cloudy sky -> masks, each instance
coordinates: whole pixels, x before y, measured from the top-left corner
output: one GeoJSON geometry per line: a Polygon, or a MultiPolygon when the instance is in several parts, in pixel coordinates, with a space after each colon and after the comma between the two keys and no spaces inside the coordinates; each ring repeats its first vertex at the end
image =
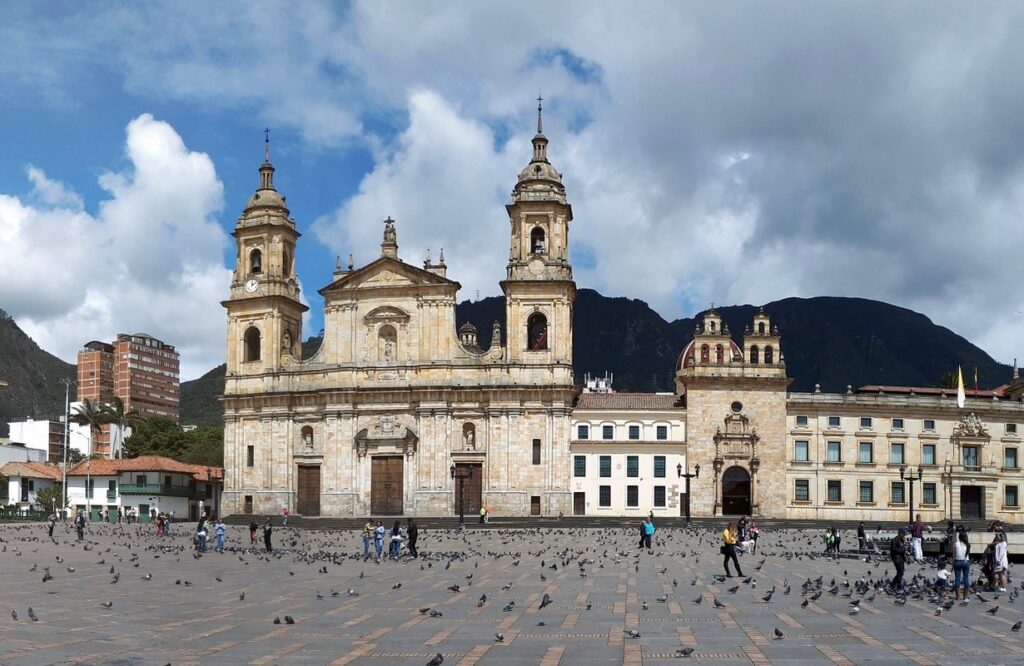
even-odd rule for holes
{"type": "Polygon", "coordinates": [[[529,154],[538,92],[543,92],[551,161],[564,173],[574,212],[571,253],[578,285],[646,300],[667,319],[694,313],[710,303],[761,303],[789,296],[846,295],[879,299],[921,311],[1007,362],[1023,351],[1024,291],[1020,287],[1024,237],[1024,55],[1024,6],[1008,4],[878,3],[565,3],[374,2],[345,4],[247,2],[67,4],[12,3],[0,25],[0,137],[0,263],[0,304],[46,349],[70,361],[84,341],[142,329],[180,347],[184,378],[194,377],[224,360],[224,298],[234,251],[228,233],[257,182],[264,127],[270,127],[277,182],[304,234],[297,256],[299,274],[313,311],[306,334],[321,328],[317,289],[328,283],[336,254],[363,264],[377,257],[384,216],[396,218],[401,257],[415,264],[443,246],[450,272],[468,298],[498,294],[507,254],[506,200],[529,154]]]}

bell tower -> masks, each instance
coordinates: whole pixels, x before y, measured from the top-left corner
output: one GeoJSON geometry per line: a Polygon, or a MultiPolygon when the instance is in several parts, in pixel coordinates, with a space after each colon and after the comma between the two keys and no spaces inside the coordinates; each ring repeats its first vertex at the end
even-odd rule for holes
{"type": "Polygon", "coordinates": [[[537,132],[532,141],[533,153],[531,161],[520,173],[512,195],[512,202],[506,206],[510,224],[510,247],[506,279],[501,283],[506,299],[506,314],[508,359],[515,362],[545,364],[567,364],[571,369],[572,357],[572,311],[576,290],[568,255],[568,233],[572,215],[572,208],[567,202],[561,174],[549,163],[547,154],[548,140],[542,130],[542,98],[538,98],[537,132]]]}
{"type": "Polygon", "coordinates": [[[221,304],[228,310],[227,375],[247,375],[278,371],[293,358],[301,357],[301,316],[309,308],[300,302],[294,266],[296,242],[300,235],[282,197],[273,184],[274,168],[270,162],[269,145],[269,129],[265,132],[265,159],[259,170],[259,185],[238,219],[232,235],[236,241],[236,265],[232,275],[230,298],[221,304]]]}

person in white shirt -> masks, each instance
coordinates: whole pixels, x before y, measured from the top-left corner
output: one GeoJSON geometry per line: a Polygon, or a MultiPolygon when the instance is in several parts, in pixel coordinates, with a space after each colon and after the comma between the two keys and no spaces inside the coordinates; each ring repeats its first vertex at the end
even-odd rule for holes
{"type": "Polygon", "coordinates": [[[955,577],[954,584],[955,598],[960,599],[965,603],[969,601],[968,597],[970,584],[970,548],[966,532],[960,530],[956,536],[956,540],[953,545],[953,552],[954,558],[953,565],[955,577]]]}
{"type": "Polygon", "coordinates": [[[1001,532],[997,532],[993,541],[995,582],[1000,592],[1006,592],[1006,587],[1009,563],[1008,562],[1007,545],[1004,536],[1001,532]]]}

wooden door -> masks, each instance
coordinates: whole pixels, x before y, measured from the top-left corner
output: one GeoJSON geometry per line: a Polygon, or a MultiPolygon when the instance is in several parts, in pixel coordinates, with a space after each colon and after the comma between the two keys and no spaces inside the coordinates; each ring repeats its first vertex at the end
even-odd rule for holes
{"type": "Polygon", "coordinates": [[[298,467],[297,484],[297,501],[296,512],[303,516],[320,516],[320,498],[321,470],[319,465],[305,465],[298,467]]]}
{"type": "Polygon", "coordinates": [[[402,456],[379,456],[372,458],[371,469],[371,512],[375,515],[401,515],[403,511],[403,468],[404,462],[402,456]]]}
{"type": "Polygon", "coordinates": [[[482,464],[456,464],[455,492],[454,515],[459,515],[460,507],[464,508],[465,514],[470,516],[479,515],[482,505],[482,464]],[[464,505],[461,504],[463,497],[464,492],[464,505]],[[460,481],[461,476],[464,480],[460,481]]]}
{"type": "Polygon", "coordinates": [[[586,504],[585,497],[585,492],[574,492],[573,497],[573,511],[574,515],[585,515],[585,508],[586,504]]]}
{"type": "Polygon", "coordinates": [[[982,487],[978,486],[963,486],[960,488],[961,508],[960,506],[961,513],[960,518],[965,520],[970,519],[983,519],[984,515],[982,497],[983,499],[982,487]]]}

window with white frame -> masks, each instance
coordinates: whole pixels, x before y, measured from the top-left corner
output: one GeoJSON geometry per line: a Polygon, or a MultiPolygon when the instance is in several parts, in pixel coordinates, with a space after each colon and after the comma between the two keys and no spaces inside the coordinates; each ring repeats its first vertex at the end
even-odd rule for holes
{"type": "Polygon", "coordinates": [[[631,440],[640,440],[640,425],[628,425],[628,438],[631,440]]]}
{"type": "Polygon", "coordinates": [[[842,461],[841,452],[841,441],[828,441],[826,451],[827,455],[826,460],[828,462],[837,463],[842,461]]]}
{"type": "Polygon", "coordinates": [[[602,439],[606,440],[610,440],[614,438],[614,425],[602,425],[602,439]]]}
{"type": "Polygon", "coordinates": [[[861,441],[863,442],[859,442],[858,455],[858,462],[864,464],[869,464],[874,462],[873,457],[873,443],[871,442],[861,441]]]}
{"type": "Polygon", "coordinates": [[[580,424],[577,428],[577,439],[581,440],[585,440],[589,439],[589,425],[580,424]]]}
{"type": "Polygon", "coordinates": [[[891,444],[890,453],[890,464],[905,464],[904,445],[903,443],[895,442],[891,444]]]}
{"type": "Polygon", "coordinates": [[[794,443],[794,461],[804,462],[809,461],[809,442],[805,440],[796,440],[794,443]]]}

